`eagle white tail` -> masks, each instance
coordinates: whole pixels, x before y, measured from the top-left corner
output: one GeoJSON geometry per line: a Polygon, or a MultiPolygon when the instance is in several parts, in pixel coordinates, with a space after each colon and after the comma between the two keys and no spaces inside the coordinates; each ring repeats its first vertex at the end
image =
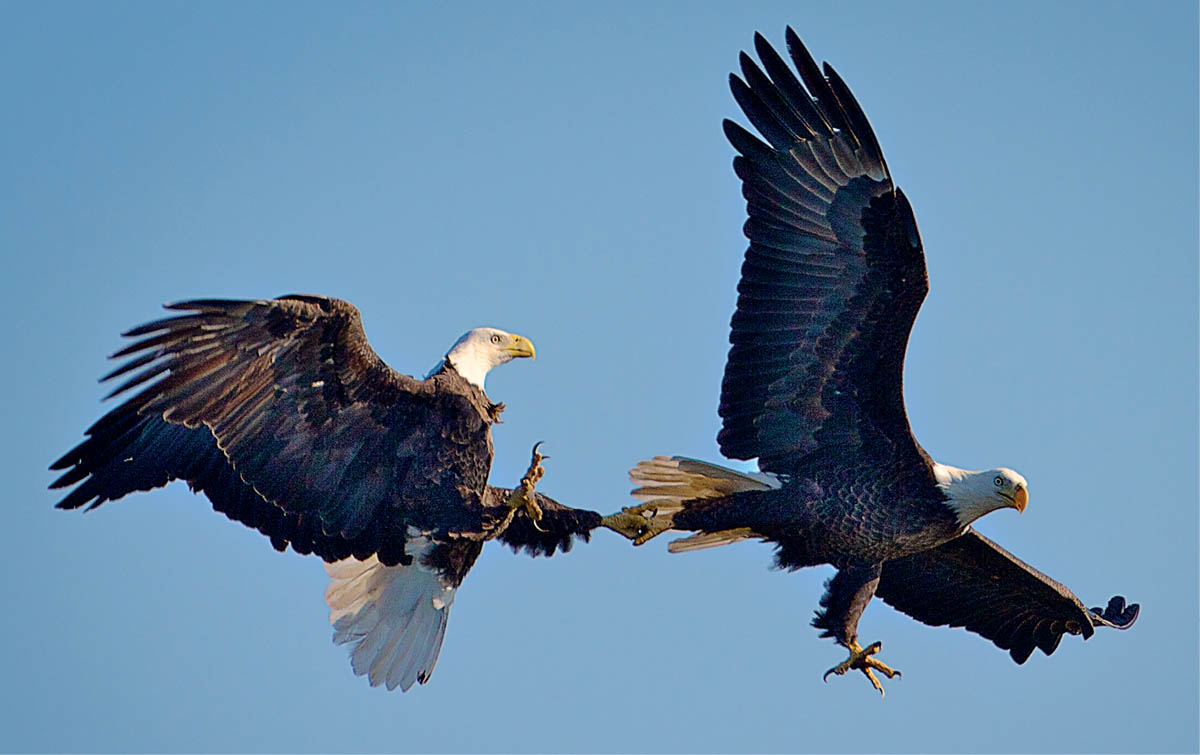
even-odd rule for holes
{"type": "MultiPolygon", "coordinates": [[[[684,457],[657,456],[652,459],[640,462],[629,472],[630,481],[640,486],[630,494],[640,501],[657,505],[657,515],[670,515],[684,509],[684,501],[724,497],[738,492],[774,490],[783,486],[780,478],[773,474],[741,472],[710,463],[684,457]]],[[[746,527],[718,532],[703,532],[671,542],[667,549],[673,553],[685,552],[730,544],[756,535],[746,527]]]]}
{"type": "Polygon", "coordinates": [[[355,675],[367,675],[372,686],[385,684],[390,691],[398,686],[405,692],[416,683],[425,683],[433,672],[441,648],[455,589],[445,583],[437,572],[420,565],[416,541],[409,540],[409,552],[415,556],[412,565],[387,567],[373,556],[364,562],[351,558],[324,566],[331,579],[325,594],[334,631],[334,644],[351,644],[351,664],[355,675]]]}

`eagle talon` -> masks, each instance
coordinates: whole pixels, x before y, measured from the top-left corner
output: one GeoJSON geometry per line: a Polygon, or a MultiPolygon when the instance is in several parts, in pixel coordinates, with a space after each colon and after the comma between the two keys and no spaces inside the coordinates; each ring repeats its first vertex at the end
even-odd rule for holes
{"type": "Polygon", "coordinates": [[[639,546],[665,531],[673,528],[673,518],[669,515],[658,515],[658,505],[652,502],[624,508],[618,513],[605,517],[601,521],[602,526],[614,531],[631,540],[635,546],[639,546]]]}
{"type": "Polygon", "coordinates": [[[881,648],[881,642],[876,642],[864,649],[855,641],[851,641],[847,646],[850,651],[850,656],[840,664],[826,671],[822,678],[827,684],[828,676],[832,674],[840,676],[845,674],[852,669],[856,669],[862,672],[881,695],[885,694],[882,685],[872,671],[877,670],[886,675],[889,679],[902,677],[901,672],[893,669],[873,657],[881,648]]]}
{"type": "Polygon", "coordinates": [[[638,536],[644,532],[646,519],[642,516],[631,514],[623,510],[614,514],[606,516],[601,519],[601,525],[631,540],[635,540],[638,536]]]}
{"type": "Polygon", "coordinates": [[[543,442],[539,441],[533,446],[530,465],[518,488],[512,491],[508,500],[508,506],[512,509],[523,509],[530,518],[536,530],[546,532],[539,523],[543,517],[543,511],[536,501],[535,490],[536,484],[546,474],[541,462],[549,458],[538,451],[543,442]]]}
{"type": "Polygon", "coordinates": [[[635,546],[642,545],[663,532],[672,529],[673,525],[673,518],[669,515],[662,515],[647,519],[642,532],[632,541],[635,546]]]}

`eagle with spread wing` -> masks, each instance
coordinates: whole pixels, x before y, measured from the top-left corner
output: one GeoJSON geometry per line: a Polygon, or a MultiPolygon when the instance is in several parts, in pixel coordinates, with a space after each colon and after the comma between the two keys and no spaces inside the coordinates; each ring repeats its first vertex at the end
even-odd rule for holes
{"type": "Polygon", "coordinates": [[[882,694],[875,670],[891,678],[898,673],[874,657],[881,644],[859,645],[858,620],[874,595],[925,624],[959,626],[988,638],[1022,664],[1036,648],[1052,654],[1065,633],[1090,637],[1096,627],[1129,628],[1140,608],[1114,596],[1105,608],[1086,608],[1072,592],[971,529],[972,521],[1003,507],[1023,511],[1028,501],[1027,480],[1009,468],[969,471],[934,461],[911,434],[902,393],[902,370],[909,334],[928,289],[925,257],[911,206],[894,183],[873,130],[847,86],[828,64],[821,70],[790,27],[785,36],[794,71],[760,34],[754,39],[761,66],[743,52],[740,76],[731,75],[732,94],[762,138],[727,120],[723,130],[738,153],[732,166],[741,180],[749,217],[743,229],[750,242],[742,268],[720,400],[719,448],[727,458],[757,459],[761,473],[747,474],[682,457],[655,457],[630,471],[641,504],[625,510],[644,519],[624,530],[639,545],[669,528],[696,533],[669,545],[676,553],[757,538],[777,545],[777,565],[788,570],[828,563],[836,567],[813,624],[850,651],[848,658],[825,675],[860,670],[882,694]]]}
{"type": "Polygon", "coordinates": [[[127,360],[102,379],[126,378],[107,398],[132,394],[88,429],[85,440],[50,467],[64,472],[50,487],[70,489],[57,508],[89,510],[133,492],[151,490],[178,479],[209,498],[216,510],[268,536],[276,549],[321,556],[332,580],[326,593],[337,644],[350,644],[353,670],[375,684],[404,690],[429,679],[438,657],[455,591],[479,556],[484,542],[495,539],[538,556],[569,550],[575,537],[586,541],[602,520],[599,513],[564,506],[533,489],[544,471],[536,445],[529,471],[514,490],[487,485],[493,456],[491,429],[504,409],[484,393],[484,377],[492,368],[536,353],[529,339],[493,328],[477,328],[463,335],[423,381],[391,370],[368,345],[357,308],[336,298],[293,294],[270,300],[193,300],[166,306],[182,313],[134,328],[123,334],[137,340],[112,356],[127,360]]]}

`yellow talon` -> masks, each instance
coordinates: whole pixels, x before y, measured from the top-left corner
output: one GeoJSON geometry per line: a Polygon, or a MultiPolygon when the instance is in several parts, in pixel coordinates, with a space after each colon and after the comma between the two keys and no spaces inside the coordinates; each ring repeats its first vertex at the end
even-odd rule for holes
{"type": "Polygon", "coordinates": [[[536,501],[535,489],[537,482],[545,475],[545,469],[541,463],[549,456],[544,456],[538,451],[543,442],[539,441],[534,445],[531,456],[531,463],[518,488],[512,491],[508,500],[508,506],[512,509],[522,508],[530,518],[535,528],[540,531],[545,532],[539,525],[543,517],[543,511],[536,501]]]}
{"type": "Polygon", "coordinates": [[[885,693],[880,682],[872,671],[877,670],[884,674],[890,679],[902,676],[901,672],[890,667],[873,657],[881,648],[881,642],[876,642],[864,649],[855,641],[851,641],[848,646],[850,653],[849,658],[826,672],[822,679],[827,682],[828,675],[843,675],[853,668],[862,672],[883,697],[885,693]]]}
{"type": "Polygon", "coordinates": [[[631,540],[635,546],[639,546],[665,531],[673,528],[673,517],[667,514],[659,515],[657,504],[652,502],[624,508],[619,512],[603,518],[601,524],[631,540]]]}

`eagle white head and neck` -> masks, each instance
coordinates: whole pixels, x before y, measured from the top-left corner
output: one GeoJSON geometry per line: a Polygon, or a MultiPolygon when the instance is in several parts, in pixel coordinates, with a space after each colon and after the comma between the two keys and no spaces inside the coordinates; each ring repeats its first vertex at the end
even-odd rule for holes
{"type": "Polygon", "coordinates": [[[483,391],[487,373],[493,368],[521,357],[535,358],[535,347],[528,338],[491,327],[480,327],[469,331],[460,337],[430,374],[434,374],[446,366],[451,367],[466,380],[483,391]]]}
{"type": "Polygon", "coordinates": [[[946,504],[953,509],[960,525],[964,527],[988,513],[1003,508],[1014,508],[1019,512],[1023,512],[1028,502],[1027,484],[1025,478],[1013,470],[1004,467],[981,471],[970,471],[934,462],[933,471],[938,487],[944,491],[947,497],[946,504]]]}

